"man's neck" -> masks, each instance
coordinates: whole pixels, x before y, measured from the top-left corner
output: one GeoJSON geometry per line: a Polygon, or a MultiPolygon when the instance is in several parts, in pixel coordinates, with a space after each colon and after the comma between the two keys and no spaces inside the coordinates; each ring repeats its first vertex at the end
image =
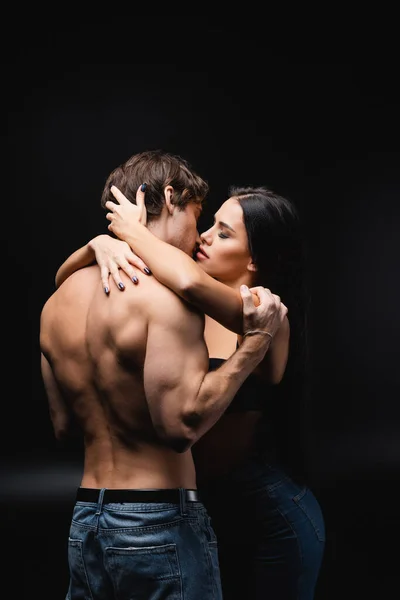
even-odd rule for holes
{"type": "Polygon", "coordinates": [[[156,220],[150,221],[147,225],[147,227],[152,234],[163,241],[167,242],[166,228],[165,227],[160,218],[156,220]]]}

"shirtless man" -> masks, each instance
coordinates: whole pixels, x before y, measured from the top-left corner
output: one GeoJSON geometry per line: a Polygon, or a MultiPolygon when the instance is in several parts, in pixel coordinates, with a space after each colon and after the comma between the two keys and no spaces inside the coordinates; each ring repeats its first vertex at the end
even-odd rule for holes
{"type": "MultiPolygon", "coordinates": [[[[129,279],[121,273],[126,288],[123,294],[105,294],[99,281],[98,266],[88,266],[74,273],[57,289],[44,305],[41,316],[40,337],[42,373],[55,434],[61,440],[74,426],[80,430],[84,441],[84,466],[70,527],[68,558],[70,573],[69,600],[91,597],[100,600],[114,598],[210,600],[222,598],[220,583],[216,538],[206,511],[197,494],[196,477],[191,447],[221,416],[245,379],[265,356],[271,339],[270,335],[246,335],[240,347],[218,370],[209,372],[208,354],[204,338],[204,316],[151,276],[142,278],[139,286],[127,285],[129,279]]],[[[161,239],[191,254],[197,239],[197,220],[209,186],[179,157],[156,150],[135,155],[111,173],[104,187],[102,205],[112,197],[110,188],[113,184],[133,202],[145,181],[148,227],[161,239]]],[[[263,288],[256,288],[260,303],[256,308],[248,288],[243,293],[243,331],[262,330],[274,335],[287,312],[279,298],[263,288]]]]}

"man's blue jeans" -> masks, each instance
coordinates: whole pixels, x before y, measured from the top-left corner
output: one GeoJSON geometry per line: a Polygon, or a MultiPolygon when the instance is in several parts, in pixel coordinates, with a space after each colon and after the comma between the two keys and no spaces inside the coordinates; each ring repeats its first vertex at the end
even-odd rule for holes
{"type": "Polygon", "coordinates": [[[74,507],[70,529],[68,556],[70,572],[70,583],[66,600],[222,600],[218,558],[217,541],[207,512],[202,502],[154,503],[103,503],[101,490],[98,503],[77,501],[74,507]]]}

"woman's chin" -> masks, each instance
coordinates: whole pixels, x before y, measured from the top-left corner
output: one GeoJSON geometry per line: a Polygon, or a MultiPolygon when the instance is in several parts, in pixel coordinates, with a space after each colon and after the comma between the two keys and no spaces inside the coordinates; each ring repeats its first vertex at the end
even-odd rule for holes
{"type": "Polygon", "coordinates": [[[199,267],[209,275],[212,276],[212,275],[208,269],[207,268],[206,263],[205,265],[204,261],[197,259],[195,259],[197,264],[199,265],[199,267]]]}
{"type": "Polygon", "coordinates": [[[205,259],[206,260],[199,258],[195,253],[193,256],[194,261],[199,265],[199,267],[209,275],[212,277],[213,277],[212,271],[207,267],[209,267],[208,263],[209,261],[206,256],[205,259]]]}

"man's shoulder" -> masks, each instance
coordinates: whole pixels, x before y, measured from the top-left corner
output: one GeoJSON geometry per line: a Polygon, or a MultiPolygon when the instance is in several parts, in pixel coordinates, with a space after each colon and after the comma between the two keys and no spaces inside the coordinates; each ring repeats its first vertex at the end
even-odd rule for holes
{"type": "Polygon", "coordinates": [[[44,303],[41,312],[41,319],[47,316],[62,309],[63,311],[67,309],[76,306],[82,307],[84,304],[88,304],[90,299],[93,295],[93,291],[98,280],[99,282],[99,274],[89,267],[86,267],[74,273],[63,282],[61,286],[54,290],[44,303]]]}
{"type": "Polygon", "coordinates": [[[140,291],[143,293],[138,294],[140,282],[136,288],[133,284],[129,292],[130,301],[134,304],[138,301],[145,305],[150,318],[153,317],[159,320],[168,320],[174,315],[179,318],[204,318],[204,314],[173,291],[152,277],[149,281],[145,281],[140,291]]]}

